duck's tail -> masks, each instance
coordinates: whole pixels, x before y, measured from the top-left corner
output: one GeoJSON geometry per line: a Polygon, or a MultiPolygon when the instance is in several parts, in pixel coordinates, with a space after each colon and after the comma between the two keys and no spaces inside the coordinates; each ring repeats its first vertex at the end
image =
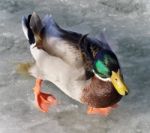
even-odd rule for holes
{"type": "Polygon", "coordinates": [[[30,23],[31,15],[30,15],[26,18],[27,17],[22,17],[22,27],[24,34],[26,38],[29,42],[30,45],[31,43],[31,45],[35,43],[35,38],[31,28],[30,27],[30,23]]]}
{"type": "Polygon", "coordinates": [[[43,28],[42,22],[39,16],[34,12],[33,11],[32,15],[30,15],[26,18],[27,17],[22,17],[22,28],[25,35],[25,36],[31,45],[36,43],[36,46],[39,47],[41,47],[38,45],[41,45],[42,37],[41,33],[43,28]]]}

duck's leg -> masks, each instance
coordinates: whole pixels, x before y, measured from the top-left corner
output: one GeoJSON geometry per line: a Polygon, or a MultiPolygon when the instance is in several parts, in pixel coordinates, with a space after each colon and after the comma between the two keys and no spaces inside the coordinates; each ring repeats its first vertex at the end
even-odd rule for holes
{"type": "Polygon", "coordinates": [[[103,116],[108,116],[112,109],[117,107],[119,105],[116,104],[114,105],[113,105],[109,107],[104,108],[100,108],[88,107],[87,113],[90,114],[99,114],[103,116]]]}
{"type": "Polygon", "coordinates": [[[38,108],[43,112],[48,112],[48,108],[51,106],[56,104],[56,99],[53,95],[44,93],[40,91],[41,89],[42,81],[44,81],[40,79],[36,79],[36,81],[35,85],[33,89],[35,97],[35,101],[38,108]]]}

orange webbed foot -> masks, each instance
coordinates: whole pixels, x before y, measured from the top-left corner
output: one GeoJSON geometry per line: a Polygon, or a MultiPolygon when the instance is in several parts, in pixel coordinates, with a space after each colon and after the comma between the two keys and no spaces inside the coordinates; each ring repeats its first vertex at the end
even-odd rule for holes
{"type": "Polygon", "coordinates": [[[53,95],[44,93],[42,92],[38,93],[40,94],[35,95],[35,101],[38,108],[43,112],[48,112],[49,107],[50,107],[56,104],[56,99],[53,95]]]}
{"type": "Polygon", "coordinates": [[[102,116],[108,116],[112,110],[112,109],[117,107],[119,105],[116,104],[114,105],[113,105],[109,107],[104,108],[100,108],[88,107],[87,113],[90,114],[98,114],[102,116]]]}
{"type": "Polygon", "coordinates": [[[44,93],[40,91],[42,80],[37,79],[36,82],[35,87],[32,89],[34,90],[35,98],[36,106],[43,112],[48,112],[49,107],[50,107],[56,104],[56,99],[53,95],[44,93]]]}

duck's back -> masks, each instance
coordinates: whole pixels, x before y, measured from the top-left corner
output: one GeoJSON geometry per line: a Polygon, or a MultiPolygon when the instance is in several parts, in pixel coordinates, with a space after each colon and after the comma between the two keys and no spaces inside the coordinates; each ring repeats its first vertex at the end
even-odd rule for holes
{"type": "Polygon", "coordinates": [[[78,46],[78,44],[82,35],[74,32],[64,30],[57,25],[51,16],[46,15],[42,21],[40,19],[37,15],[32,15],[30,22],[30,24],[33,30],[35,30],[32,32],[36,32],[39,31],[34,29],[38,29],[40,26],[37,25],[43,25],[40,27],[42,27],[39,35],[41,41],[38,42],[38,41],[35,43],[41,43],[36,45],[38,48],[42,49],[48,53],[50,55],[58,57],[62,59],[67,63],[75,67],[79,67],[83,64],[81,52],[78,46]]]}

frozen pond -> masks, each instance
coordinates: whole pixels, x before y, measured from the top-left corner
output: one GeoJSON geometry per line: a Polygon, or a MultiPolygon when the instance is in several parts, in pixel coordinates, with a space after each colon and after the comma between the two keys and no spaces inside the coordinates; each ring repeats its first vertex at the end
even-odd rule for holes
{"type": "Polygon", "coordinates": [[[148,133],[150,130],[150,86],[150,40],[150,1],[146,0],[76,0],[0,0],[0,58],[1,56],[0,65],[0,133],[84,133],[123,133],[121,132],[130,133],[148,133]],[[126,83],[128,84],[130,91],[129,95],[121,100],[120,107],[113,111],[108,117],[90,116],[86,114],[86,106],[82,105],[66,96],[53,85],[46,81],[43,86],[46,91],[51,92],[56,95],[59,102],[59,104],[50,110],[49,113],[40,113],[34,105],[34,98],[32,88],[34,85],[34,78],[27,76],[23,76],[16,73],[16,67],[19,62],[24,62],[32,60],[28,43],[25,38],[21,28],[21,18],[23,15],[27,15],[33,12],[34,10],[42,17],[46,14],[52,14],[57,23],[61,25],[62,27],[71,29],[83,33],[90,33],[91,36],[99,34],[104,29],[110,42],[120,61],[123,71],[126,83]]]}

